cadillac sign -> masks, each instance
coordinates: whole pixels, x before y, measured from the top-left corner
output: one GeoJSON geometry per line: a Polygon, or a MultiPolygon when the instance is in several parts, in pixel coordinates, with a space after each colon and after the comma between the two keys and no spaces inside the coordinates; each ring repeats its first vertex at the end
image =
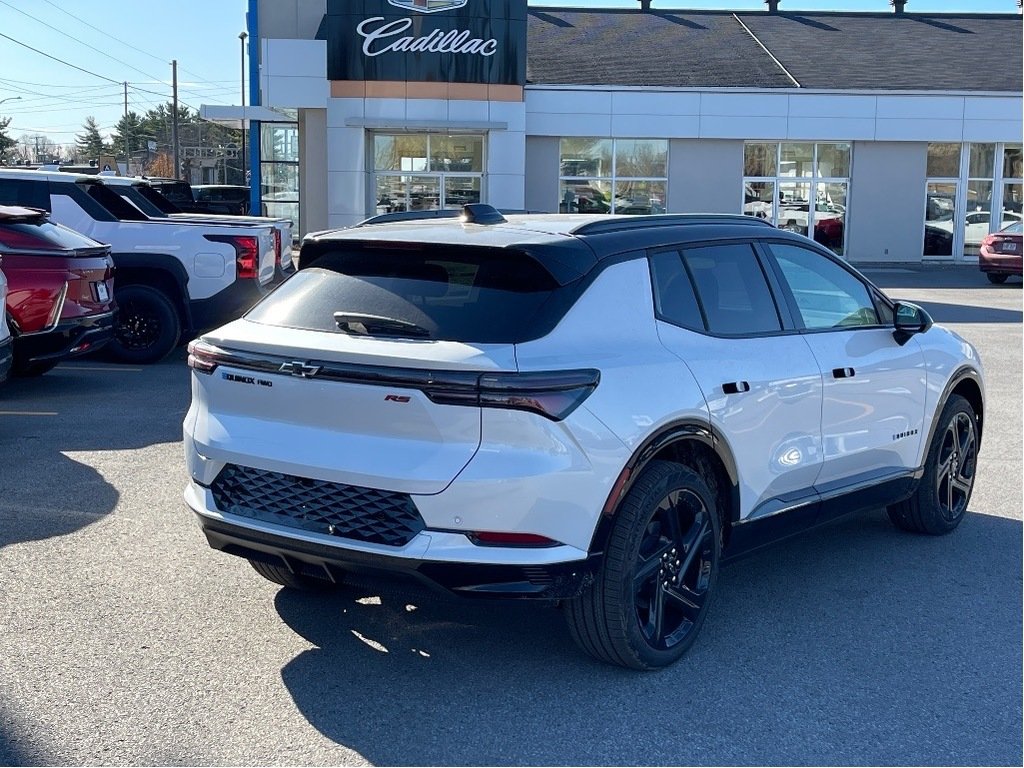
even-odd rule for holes
{"type": "Polygon", "coordinates": [[[364,0],[355,4],[349,0],[328,0],[327,11],[316,37],[327,41],[328,59],[328,79],[357,81],[372,80],[524,85],[526,72],[526,0],[364,0]]]}
{"type": "Polygon", "coordinates": [[[420,12],[421,13],[430,13],[460,8],[467,5],[468,0],[387,0],[392,5],[401,8],[420,12]]]}

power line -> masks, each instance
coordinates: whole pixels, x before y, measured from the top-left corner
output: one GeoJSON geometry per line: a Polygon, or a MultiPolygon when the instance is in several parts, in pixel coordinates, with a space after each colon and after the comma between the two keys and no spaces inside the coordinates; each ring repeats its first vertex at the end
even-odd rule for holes
{"type": "Polygon", "coordinates": [[[4,38],[20,46],[33,51],[45,57],[105,81],[118,85],[122,85],[122,81],[118,81],[73,64],[64,60],[46,53],[13,38],[1,32],[0,37],[4,38]]]}
{"type": "Polygon", "coordinates": [[[85,42],[74,36],[12,5],[6,0],[0,0],[0,4],[6,6],[11,9],[61,35],[76,42],[109,59],[151,78],[156,76],[141,70],[115,57],[110,55],[90,44],[85,42]]]}
{"type": "MultiPolygon", "coordinates": [[[[104,35],[104,37],[114,40],[138,52],[163,63],[166,63],[163,59],[149,52],[139,48],[123,40],[112,35],[109,31],[98,28],[81,18],[62,8],[49,0],[44,0],[44,2],[88,27],[104,35]]],[[[182,71],[192,75],[203,82],[233,82],[229,80],[221,81],[210,81],[206,80],[201,76],[182,67],[182,71]]]]}

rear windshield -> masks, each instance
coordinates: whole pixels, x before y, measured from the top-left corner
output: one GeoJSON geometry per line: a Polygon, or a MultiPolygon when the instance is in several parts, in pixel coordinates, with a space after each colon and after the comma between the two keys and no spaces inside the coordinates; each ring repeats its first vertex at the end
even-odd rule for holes
{"type": "Polygon", "coordinates": [[[34,222],[15,222],[0,223],[0,246],[5,246],[12,249],[19,248],[34,250],[70,250],[93,249],[104,247],[103,245],[69,228],[47,221],[38,221],[34,222]]]}
{"type": "Polygon", "coordinates": [[[89,196],[118,219],[124,221],[144,221],[149,220],[140,210],[101,184],[91,183],[83,185],[89,196]]]}
{"type": "Polygon", "coordinates": [[[270,325],[333,332],[354,332],[352,325],[339,324],[336,312],[356,320],[365,315],[381,321],[354,327],[369,335],[420,338],[476,343],[519,343],[548,333],[571,302],[572,287],[560,288],[554,278],[528,254],[503,249],[415,246],[409,249],[367,248],[354,244],[352,250],[329,252],[317,259],[314,265],[297,273],[246,315],[249,320],[270,325]]]}
{"type": "Polygon", "coordinates": [[[1000,230],[1005,233],[1012,234],[1020,234],[1024,233],[1024,227],[1022,227],[1022,222],[1018,221],[1000,230]]]}
{"type": "Polygon", "coordinates": [[[142,195],[139,187],[118,185],[109,187],[112,191],[128,201],[149,218],[166,218],[166,214],[160,210],[157,206],[143,195],[142,195]]]}

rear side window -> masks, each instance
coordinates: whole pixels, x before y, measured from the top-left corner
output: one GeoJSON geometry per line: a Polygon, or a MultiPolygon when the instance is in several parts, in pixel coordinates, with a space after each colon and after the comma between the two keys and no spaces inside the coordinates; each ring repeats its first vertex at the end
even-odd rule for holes
{"type": "Polygon", "coordinates": [[[544,335],[552,329],[571,301],[568,287],[561,288],[545,268],[527,254],[515,251],[448,246],[364,247],[354,242],[349,249],[324,253],[308,268],[300,271],[250,311],[246,318],[257,323],[311,330],[477,343],[518,343],[544,335]],[[339,324],[339,314],[355,321],[339,324]],[[370,318],[360,324],[359,317],[370,318]]]}
{"type": "Polygon", "coordinates": [[[51,210],[48,183],[45,178],[38,180],[14,179],[0,179],[0,204],[37,208],[49,211],[51,210]]]}
{"type": "Polygon", "coordinates": [[[782,329],[781,320],[765,275],[751,244],[741,243],[688,248],[683,251],[684,262],[693,280],[708,329],[711,333],[735,336],[776,332],[782,329]]]}
{"type": "Polygon", "coordinates": [[[151,187],[142,185],[136,188],[139,194],[143,196],[165,214],[180,213],[181,210],[157,190],[151,187]]]}
{"type": "Polygon", "coordinates": [[[684,267],[680,254],[676,251],[655,253],[650,258],[652,273],[656,310],[660,318],[675,325],[702,332],[706,330],[692,285],[684,267]]]}

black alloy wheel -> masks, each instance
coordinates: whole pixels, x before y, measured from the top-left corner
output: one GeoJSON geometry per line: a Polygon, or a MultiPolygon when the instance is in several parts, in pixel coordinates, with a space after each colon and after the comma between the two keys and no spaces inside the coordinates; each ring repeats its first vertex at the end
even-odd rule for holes
{"type": "Polygon", "coordinates": [[[668,650],[683,641],[696,627],[708,596],[715,555],[711,514],[701,498],[693,490],[684,488],[670,491],[656,507],[646,527],[637,557],[633,582],[635,613],[643,636],[651,647],[660,650],[668,650]]]}
{"type": "Polygon", "coordinates": [[[667,666],[678,660],[694,642],[705,619],[714,591],[721,548],[720,514],[711,488],[716,480],[681,464],[665,461],[652,461],[640,474],[615,511],[614,523],[604,548],[603,562],[593,582],[580,596],[564,604],[566,618],[574,640],[584,652],[603,662],[636,669],[654,669],[667,666]]]}
{"type": "Polygon", "coordinates": [[[181,324],[177,313],[169,298],[161,291],[145,285],[129,285],[116,289],[115,297],[118,308],[114,331],[114,337],[108,347],[110,354],[118,361],[130,363],[152,363],[161,360],[174,349],[181,335],[181,324]]]}
{"type": "Polygon", "coordinates": [[[958,526],[966,514],[976,477],[980,438],[978,417],[969,402],[960,395],[951,395],[936,421],[936,429],[925,459],[923,476],[912,495],[905,500],[888,507],[888,515],[893,524],[906,531],[936,535],[949,533],[958,526]]]}
{"type": "Polygon", "coordinates": [[[949,523],[959,520],[965,513],[974,483],[977,460],[977,440],[974,422],[967,413],[957,412],[946,429],[938,452],[936,478],[936,497],[942,517],[949,523]]]}

